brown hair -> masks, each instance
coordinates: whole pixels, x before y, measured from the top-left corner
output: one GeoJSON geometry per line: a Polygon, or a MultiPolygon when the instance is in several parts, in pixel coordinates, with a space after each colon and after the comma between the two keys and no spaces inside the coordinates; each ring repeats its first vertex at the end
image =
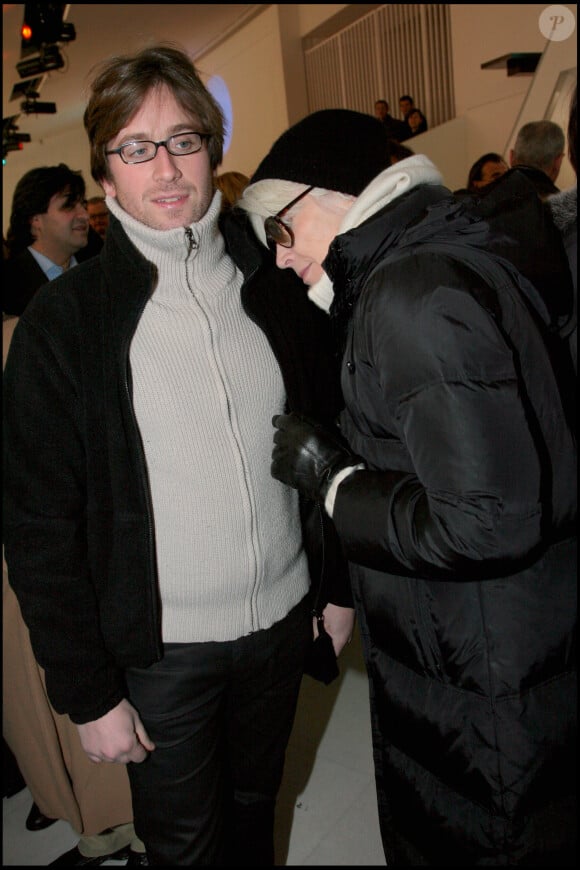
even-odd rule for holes
{"type": "Polygon", "coordinates": [[[57,194],[67,195],[65,207],[73,207],[80,201],[85,200],[85,182],[80,171],[70,169],[65,163],[60,165],[38,167],[30,170],[21,177],[16,186],[13,196],[9,228],[7,234],[7,242],[12,256],[31,245],[35,241],[31,229],[31,219],[38,214],[45,214],[49,207],[51,198],[57,194]]]}
{"type": "Polygon", "coordinates": [[[467,189],[468,191],[477,193],[479,189],[475,184],[475,182],[481,182],[484,168],[487,163],[493,163],[504,164],[507,166],[506,162],[500,154],[495,152],[487,152],[477,159],[470,168],[467,181],[467,189]]]}
{"type": "Polygon", "coordinates": [[[216,176],[214,180],[215,188],[222,192],[222,209],[231,208],[237,201],[242,194],[250,179],[247,175],[237,171],[229,171],[216,176]]]}
{"type": "Polygon", "coordinates": [[[91,174],[97,183],[110,177],[106,151],[109,143],[130,120],[139,109],[144,99],[152,89],[164,85],[171,91],[178,103],[190,117],[198,132],[209,134],[208,151],[212,170],[216,169],[223,157],[224,121],[221,109],[201,80],[192,62],[185,52],[171,44],[160,44],[140,50],[137,54],[109,58],[98,67],[90,88],[90,95],[83,119],[90,146],[91,174]]]}

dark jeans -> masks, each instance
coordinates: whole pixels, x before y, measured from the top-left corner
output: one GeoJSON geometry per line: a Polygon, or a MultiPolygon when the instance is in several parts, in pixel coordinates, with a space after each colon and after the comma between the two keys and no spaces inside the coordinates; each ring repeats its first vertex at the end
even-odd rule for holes
{"type": "Polygon", "coordinates": [[[145,669],[130,669],[127,673],[129,696],[156,748],[142,764],[128,764],[136,832],[146,845],[150,864],[165,866],[272,866],[274,862],[273,832],[275,803],[283,772],[284,758],[294,719],[306,651],[313,634],[307,598],[283,620],[272,627],[234,641],[165,645],[163,660],[145,669]]]}

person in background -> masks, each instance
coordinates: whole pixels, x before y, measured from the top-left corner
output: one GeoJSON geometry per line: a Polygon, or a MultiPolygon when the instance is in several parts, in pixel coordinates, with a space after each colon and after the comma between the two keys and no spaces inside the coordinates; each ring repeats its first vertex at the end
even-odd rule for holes
{"type": "MultiPolygon", "coordinates": [[[[142,842],[136,837],[132,821],[131,795],[126,770],[120,766],[98,766],[89,761],[81,746],[77,729],[68,717],[57,714],[47,698],[44,672],[35,659],[31,646],[29,634],[14,592],[10,586],[6,564],[3,558],[3,729],[6,742],[11,750],[34,801],[26,820],[26,829],[39,832],[60,820],[66,821],[79,836],[78,844],[49,863],[62,866],[99,865],[110,859],[125,860],[128,866],[141,866],[147,863],[142,842]]],[[[18,317],[3,320],[3,356],[7,354],[18,317]]]]}
{"type": "Polygon", "coordinates": [[[389,104],[385,99],[380,99],[375,102],[375,116],[380,120],[384,127],[388,139],[400,142],[409,137],[409,129],[405,122],[394,118],[389,112],[389,104]]]}
{"type": "Polygon", "coordinates": [[[89,221],[91,226],[101,238],[104,241],[109,221],[109,212],[104,196],[93,196],[88,199],[86,205],[89,217],[89,221]]]}
{"type": "Polygon", "coordinates": [[[528,122],[519,130],[513,147],[510,151],[509,157],[510,167],[518,169],[524,173],[534,185],[541,200],[560,192],[555,183],[558,177],[564,156],[565,142],[564,130],[557,123],[545,120],[528,122]]]}
{"type": "Polygon", "coordinates": [[[409,114],[415,107],[413,97],[407,94],[405,94],[399,97],[399,108],[404,121],[406,122],[409,114]]]}
{"type": "Polygon", "coordinates": [[[467,185],[467,189],[471,192],[477,192],[491,183],[508,171],[509,168],[505,160],[498,154],[494,152],[488,152],[476,160],[469,171],[467,185]]]}
{"type": "MultiPolygon", "coordinates": [[[[14,592],[10,586],[6,564],[3,557],[3,734],[7,745],[33,798],[33,803],[25,823],[29,831],[40,831],[60,820],[66,820],[81,837],[76,846],[51,862],[63,866],[101,864],[109,858],[126,859],[129,866],[145,864],[144,847],[133,830],[130,788],[125,770],[99,769],[88,760],[81,746],[77,729],[68,718],[57,714],[47,698],[44,674],[33,654],[29,635],[14,592]]],[[[14,194],[9,233],[12,246],[7,246],[9,282],[4,284],[4,304],[11,312],[3,315],[3,367],[19,317],[42,286],[59,275],[64,264],[69,269],[77,267],[76,258],[86,247],[88,219],[84,205],[85,185],[82,175],[63,165],[32,170],[19,181],[14,194]]]]}
{"type": "MultiPolygon", "coordinates": [[[[570,267],[574,288],[574,310],[569,329],[569,344],[574,366],[577,373],[577,277],[578,273],[577,252],[577,183],[570,188],[546,198],[546,204],[552,216],[562,235],[570,267]]],[[[567,132],[569,160],[575,174],[577,175],[577,154],[576,150],[577,136],[577,88],[575,85],[570,102],[567,132]]]]}
{"type": "Polygon", "coordinates": [[[410,138],[419,133],[425,132],[428,128],[426,118],[424,114],[419,108],[415,106],[414,100],[412,96],[406,94],[399,97],[399,107],[408,131],[406,138],[410,138]],[[410,123],[410,118],[413,113],[418,113],[413,115],[412,123],[410,123]]]}
{"type": "Polygon", "coordinates": [[[103,251],[37,295],[15,329],[4,375],[5,437],[5,549],[10,581],[16,593],[55,709],[76,723],[85,753],[96,765],[127,764],[136,829],[154,866],[273,866],[275,805],[306,659],[314,642],[313,599],[317,601],[336,656],[351,637],[354,621],[348,570],[333,524],[316,506],[270,476],[271,415],[294,409],[313,415],[329,426],[343,404],[327,318],[313,318],[299,279],[276,269],[244,220],[221,210],[213,176],[223,157],[224,118],[186,53],[174,45],[154,45],[134,54],[107,59],[95,72],[84,117],[90,148],[92,177],[105,191],[111,219],[103,251]]]}
{"type": "Polygon", "coordinates": [[[507,164],[500,154],[493,152],[487,152],[479,157],[473,164],[470,169],[468,175],[466,189],[457,192],[472,194],[478,194],[484,190],[487,186],[502,176],[509,168],[507,164]]]}
{"type": "MultiPolygon", "coordinates": [[[[26,783],[23,777],[16,759],[3,734],[2,741],[3,798],[11,798],[26,787],[26,783]]],[[[34,803],[26,822],[27,828],[35,830],[50,826],[57,819],[50,819],[42,814],[37,805],[34,803]]],[[[7,341],[11,336],[12,331],[17,319],[9,315],[3,314],[3,365],[7,351],[7,341]],[[14,321],[13,324],[4,325],[5,321],[14,321]]],[[[3,263],[9,258],[9,249],[3,234],[3,263]]]]}
{"type": "Polygon", "coordinates": [[[418,135],[426,131],[427,129],[427,122],[423,113],[418,108],[413,108],[408,114],[406,120],[409,129],[411,137],[418,135]]]}
{"type": "Polygon", "coordinates": [[[222,211],[233,207],[241,195],[245,187],[249,181],[249,177],[243,173],[236,171],[229,171],[215,176],[215,186],[217,190],[221,191],[222,197],[222,211]]]}
{"type": "Polygon", "coordinates": [[[389,166],[383,151],[383,130],[373,117],[345,110],[323,110],[306,117],[280,136],[257,167],[240,201],[263,245],[271,249],[279,269],[299,274],[311,301],[329,313],[342,353],[342,385],[345,404],[338,429],[293,412],[273,416],[272,476],[317,502],[333,520],[349,560],[357,615],[370,682],[371,716],[379,815],[387,866],[574,866],[577,817],[574,755],[576,743],[577,495],[576,440],[566,414],[576,392],[566,394],[548,352],[547,332],[537,324],[551,293],[572,289],[564,248],[527,179],[514,173],[513,184],[522,194],[496,230],[443,186],[440,173],[423,154],[389,166]],[[516,246],[526,271],[519,273],[509,256],[516,246]]]}
{"type": "Polygon", "coordinates": [[[9,257],[4,263],[4,273],[2,293],[2,309],[4,314],[20,315],[41,286],[77,264],[76,255],[87,245],[89,224],[85,201],[85,183],[81,173],[63,164],[32,169],[18,181],[13,196],[7,239],[9,257]]]}

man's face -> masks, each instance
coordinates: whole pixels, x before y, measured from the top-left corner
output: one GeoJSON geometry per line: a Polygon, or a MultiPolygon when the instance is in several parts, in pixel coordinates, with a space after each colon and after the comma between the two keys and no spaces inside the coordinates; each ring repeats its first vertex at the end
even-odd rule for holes
{"type": "Polygon", "coordinates": [[[407,118],[407,122],[412,131],[412,132],[416,132],[421,125],[422,119],[420,113],[416,110],[412,110],[409,114],[407,118]]]}
{"type": "Polygon", "coordinates": [[[56,262],[75,253],[87,245],[89,224],[87,211],[83,199],[71,204],[68,190],[55,194],[51,198],[46,212],[34,216],[31,221],[31,230],[35,240],[34,245],[43,253],[56,262]]]}
{"type": "Polygon", "coordinates": [[[100,237],[104,239],[108,227],[109,219],[109,213],[106,205],[103,201],[96,203],[87,203],[87,210],[91,227],[97,232],[100,237]]]}
{"type": "Polygon", "coordinates": [[[379,101],[375,105],[375,116],[380,120],[384,120],[388,113],[388,106],[385,102],[379,101]]]}
{"type": "MultiPolygon", "coordinates": [[[[213,196],[213,181],[206,141],[200,151],[189,155],[173,156],[161,145],[152,160],[139,164],[126,165],[118,154],[108,156],[111,180],[103,179],[101,183],[107,195],[116,197],[121,207],[136,220],[153,229],[167,230],[186,226],[201,219],[206,213],[213,196]]],[[[181,132],[204,132],[197,121],[190,119],[166,86],[159,86],[147,94],[139,110],[113,140],[109,141],[107,150],[111,150],[131,141],[149,140],[157,142],[181,132]]]]}
{"type": "Polygon", "coordinates": [[[409,113],[413,106],[410,100],[402,99],[399,103],[401,112],[404,117],[409,113]]]}

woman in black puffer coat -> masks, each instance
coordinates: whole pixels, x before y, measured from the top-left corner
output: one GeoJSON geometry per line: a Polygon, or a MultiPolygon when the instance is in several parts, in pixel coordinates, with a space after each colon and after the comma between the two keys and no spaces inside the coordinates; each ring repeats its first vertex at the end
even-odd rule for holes
{"type": "Polygon", "coordinates": [[[505,174],[486,200],[455,202],[430,161],[418,154],[385,169],[380,130],[375,118],[333,109],[311,115],[283,134],[260,164],[242,198],[258,237],[274,249],[278,267],[294,269],[309,287],[309,298],[330,312],[343,351],[342,384],[346,405],[338,434],[293,413],[275,417],[272,475],[322,503],[333,519],[351,565],[354,595],[369,677],[378,805],[388,866],[571,866],[575,863],[577,491],[573,377],[558,347],[557,327],[569,316],[573,292],[561,239],[527,180],[515,171],[505,174]]]}

